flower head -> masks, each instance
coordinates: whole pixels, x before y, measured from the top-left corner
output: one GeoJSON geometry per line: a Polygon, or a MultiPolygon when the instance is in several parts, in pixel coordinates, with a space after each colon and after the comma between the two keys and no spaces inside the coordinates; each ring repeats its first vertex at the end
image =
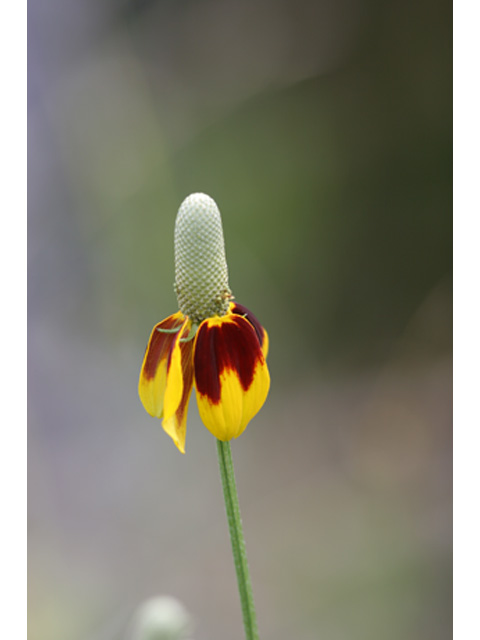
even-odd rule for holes
{"type": "Polygon", "coordinates": [[[170,596],[156,596],[143,603],[136,611],[130,626],[131,633],[129,635],[130,640],[188,640],[191,636],[193,626],[191,616],[180,601],[170,596]]]}
{"type": "Polygon", "coordinates": [[[205,194],[197,193],[186,197],[178,212],[175,227],[175,289],[180,310],[154,327],[147,345],[139,379],[139,396],[146,411],[151,415],[162,419],[162,427],[171,436],[179,450],[184,454],[188,403],[194,385],[199,412],[206,427],[222,442],[239,436],[264,403],[268,393],[270,381],[266,360],[269,336],[252,313],[245,307],[234,302],[228,283],[228,277],[220,212],[214,200],[205,194]]]}

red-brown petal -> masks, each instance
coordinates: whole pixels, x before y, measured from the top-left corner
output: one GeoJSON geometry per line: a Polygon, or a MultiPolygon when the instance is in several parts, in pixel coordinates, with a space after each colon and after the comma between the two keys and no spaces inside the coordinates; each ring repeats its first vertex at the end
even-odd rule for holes
{"type": "Polygon", "coordinates": [[[154,376],[161,361],[169,357],[172,348],[177,334],[174,330],[179,329],[185,321],[185,318],[181,312],[177,312],[156,325],[153,329],[145,351],[144,360],[142,366],[141,374],[147,380],[151,380],[154,376]]]}
{"type": "Polygon", "coordinates": [[[248,321],[254,328],[263,351],[266,358],[268,349],[268,336],[266,331],[260,323],[254,314],[247,308],[245,306],[235,302],[231,302],[230,305],[230,312],[241,316],[245,317],[248,321]]]}
{"type": "Polygon", "coordinates": [[[252,324],[241,315],[230,313],[222,317],[209,318],[202,323],[198,329],[194,347],[194,362],[197,403],[202,420],[211,433],[220,440],[225,441],[238,437],[243,431],[248,423],[261,408],[268,394],[270,379],[268,370],[258,337],[252,324]]]}

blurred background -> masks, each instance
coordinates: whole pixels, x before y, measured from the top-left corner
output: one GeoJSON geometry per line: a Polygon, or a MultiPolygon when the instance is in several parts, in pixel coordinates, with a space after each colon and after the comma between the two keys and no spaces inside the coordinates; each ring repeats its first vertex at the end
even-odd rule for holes
{"type": "Polygon", "coordinates": [[[232,447],[262,640],[405,640],[451,638],[451,328],[452,76],[451,4],[443,0],[207,0],[39,0],[29,3],[29,292],[28,378],[29,424],[29,640],[127,640],[131,613],[146,599],[165,593],[180,599],[193,617],[195,640],[241,639],[243,631],[213,438],[201,424],[194,399],[190,403],[186,456],[182,456],[137,399],[137,378],[151,326],[177,309],[173,286],[173,233],[176,210],[189,192],[202,191],[216,199],[223,217],[231,286],[237,300],[250,308],[269,331],[272,386],[267,404],[232,447]]]}

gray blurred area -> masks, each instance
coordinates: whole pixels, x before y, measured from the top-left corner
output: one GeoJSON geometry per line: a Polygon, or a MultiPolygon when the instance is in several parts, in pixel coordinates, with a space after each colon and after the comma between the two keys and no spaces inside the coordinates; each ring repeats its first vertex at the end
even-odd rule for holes
{"type": "Polygon", "coordinates": [[[185,457],[139,403],[136,386],[143,353],[152,325],[177,310],[173,286],[173,226],[178,205],[190,192],[205,191],[217,201],[223,216],[231,286],[238,301],[250,308],[269,331],[272,386],[266,405],[232,446],[262,640],[443,640],[451,637],[451,466],[452,74],[451,5],[443,0],[198,1],[148,0],[38,0],[29,3],[29,236],[28,347],[29,485],[29,640],[127,640],[132,613],[147,599],[163,594],[180,599],[193,619],[195,640],[240,640],[243,631],[213,438],[200,422],[194,398],[190,406],[185,457]]]}

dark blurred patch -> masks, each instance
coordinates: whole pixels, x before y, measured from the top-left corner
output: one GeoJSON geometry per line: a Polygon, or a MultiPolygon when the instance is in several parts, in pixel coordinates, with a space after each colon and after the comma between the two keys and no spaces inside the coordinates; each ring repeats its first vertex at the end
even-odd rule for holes
{"type": "Polygon", "coordinates": [[[109,0],[112,7],[112,23],[116,21],[119,27],[127,25],[133,22],[142,16],[154,5],[171,4],[171,0],[109,0]]]}

